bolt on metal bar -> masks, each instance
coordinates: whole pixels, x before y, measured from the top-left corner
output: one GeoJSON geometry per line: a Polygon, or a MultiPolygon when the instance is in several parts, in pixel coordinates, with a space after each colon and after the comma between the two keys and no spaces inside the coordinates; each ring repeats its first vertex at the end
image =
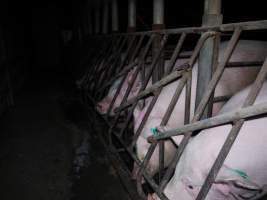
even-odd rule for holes
{"type": "MultiPolygon", "coordinates": [[[[211,187],[215,180],[218,173],[221,168],[237,137],[245,121],[244,119],[239,119],[241,120],[236,121],[233,126],[226,140],[209,173],[196,199],[197,200],[204,200],[208,193],[211,187]]],[[[242,107],[244,108],[245,107],[253,105],[258,95],[267,76],[267,59],[266,59],[255,81],[252,86],[248,95],[246,98],[244,103],[242,107]]]]}
{"type": "MultiPolygon", "coordinates": [[[[192,121],[193,122],[194,122],[200,119],[203,112],[208,102],[209,98],[212,94],[224,70],[226,64],[229,60],[236,45],[238,40],[241,33],[241,29],[240,28],[236,28],[232,37],[228,44],[222,61],[216,69],[211,80],[206,92],[197,109],[195,113],[195,115],[192,121]]],[[[193,132],[188,132],[190,133],[186,133],[180,144],[177,152],[176,153],[174,158],[170,164],[169,167],[166,172],[159,187],[159,191],[162,192],[166,186],[171,175],[176,166],[177,162],[179,161],[182,154],[191,137],[192,133],[193,132]]]]}

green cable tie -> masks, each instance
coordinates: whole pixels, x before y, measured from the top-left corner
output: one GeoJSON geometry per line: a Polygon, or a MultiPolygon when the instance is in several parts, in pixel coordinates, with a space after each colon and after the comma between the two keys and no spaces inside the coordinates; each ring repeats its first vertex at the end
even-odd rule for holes
{"type": "Polygon", "coordinates": [[[150,128],[150,133],[151,131],[152,135],[156,135],[158,133],[157,128],[150,128]]]}

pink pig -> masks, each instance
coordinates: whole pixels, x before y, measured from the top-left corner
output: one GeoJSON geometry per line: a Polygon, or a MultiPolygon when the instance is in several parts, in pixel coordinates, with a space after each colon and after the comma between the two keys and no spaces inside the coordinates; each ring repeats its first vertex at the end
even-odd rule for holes
{"type": "MultiPolygon", "coordinates": [[[[266,152],[267,138],[266,131],[267,117],[262,118],[247,120],[241,129],[239,134],[219,173],[206,198],[208,200],[221,200],[250,199],[260,192],[262,189],[266,190],[267,182],[267,150],[266,152]]],[[[165,195],[171,200],[191,200],[196,199],[203,183],[231,129],[232,125],[223,125],[218,127],[207,129],[202,131],[190,141],[183,154],[176,168],[174,175],[164,190],[165,195]]],[[[219,114],[230,112],[240,108],[249,92],[250,86],[233,96],[225,105],[221,110],[219,114]]],[[[267,82],[266,80],[254,105],[267,101],[267,82]]],[[[153,197],[149,194],[148,200],[159,199],[154,193],[153,197]]]]}
{"type": "MultiPolygon", "coordinates": [[[[152,134],[150,130],[152,128],[157,127],[162,130],[171,129],[184,124],[185,100],[185,87],[183,90],[171,116],[169,121],[165,127],[158,127],[170,102],[176,88],[181,80],[178,80],[166,86],[165,86],[160,95],[137,141],[136,148],[136,153],[141,162],[144,158],[150,145],[147,141],[147,138],[152,134]]],[[[215,92],[215,96],[232,95],[249,85],[255,78],[259,69],[254,67],[243,67],[241,68],[227,68],[217,86],[215,92]]],[[[267,55],[267,42],[258,41],[240,40],[230,60],[231,62],[246,61],[264,60],[267,55]]],[[[196,63],[192,71],[192,80],[190,117],[192,118],[195,107],[195,102],[197,79],[198,64],[196,63]]],[[[157,147],[148,165],[148,172],[152,177],[158,170],[158,158],[159,160],[158,151],[158,147],[157,147]]],[[[173,157],[176,147],[170,142],[166,140],[165,147],[165,167],[169,165],[170,160],[169,158],[173,157]]],[[[134,113],[135,125],[135,130],[137,130],[141,120],[138,118],[143,111],[136,108],[134,113]]],[[[228,43],[228,42],[222,42],[220,46],[220,54],[219,59],[220,61],[228,43]]],[[[213,107],[213,115],[217,114],[223,105],[222,103],[216,103],[213,107]]],[[[173,137],[178,146],[182,138],[180,137],[173,137]]]]}

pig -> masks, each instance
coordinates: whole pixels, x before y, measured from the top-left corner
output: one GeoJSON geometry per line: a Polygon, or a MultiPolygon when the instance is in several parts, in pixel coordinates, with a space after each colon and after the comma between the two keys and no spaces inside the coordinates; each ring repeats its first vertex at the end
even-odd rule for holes
{"type": "MultiPolygon", "coordinates": [[[[96,107],[99,113],[104,114],[106,114],[108,110],[110,104],[117,90],[118,86],[122,79],[123,78],[118,78],[113,84],[109,90],[109,91],[106,97],[101,100],[102,101],[98,102],[96,107]]],[[[134,69],[129,72],[126,79],[123,84],[122,88],[117,98],[111,111],[111,116],[114,116],[114,109],[119,106],[130,83],[133,77],[134,71],[136,70],[136,66],[134,69]]],[[[141,76],[139,72],[136,80],[128,97],[128,99],[132,98],[132,97],[136,96],[141,87],[141,76]]],[[[174,64],[176,69],[188,59],[180,59],[174,64]]],[[[164,65],[166,70],[167,67],[170,61],[166,60],[164,65]]],[[[150,80],[147,86],[148,87],[152,85],[151,80],[150,80]]],[[[139,105],[139,109],[144,107],[140,107],[139,105]]],[[[189,54],[188,50],[186,53],[189,54]]],[[[149,70],[146,70],[146,74],[147,72],[149,70]]]]}
{"type": "MultiPolygon", "coordinates": [[[[163,127],[158,127],[166,111],[176,88],[181,80],[178,80],[164,87],[138,139],[136,145],[136,155],[142,162],[150,146],[146,139],[152,134],[150,129],[156,127],[161,131],[173,128],[184,124],[185,100],[185,87],[183,90],[167,125],[163,127]]],[[[258,72],[259,68],[243,67],[241,68],[227,68],[224,73],[215,90],[215,96],[231,95],[239,91],[249,85],[255,78],[258,72]]],[[[240,40],[230,60],[231,62],[246,61],[264,60],[267,54],[267,42],[258,41],[240,40]]],[[[195,103],[197,79],[198,64],[197,63],[193,66],[192,75],[192,82],[191,97],[190,114],[191,120],[195,107],[195,103]]],[[[148,173],[152,176],[158,171],[159,165],[158,146],[152,156],[150,161],[148,164],[148,173]]],[[[171,141],[165,141],[165,167],[169,165],[170,159],[173,155],[176,149],[176,148],[171,141]]],[[[145,110],[141,110],[137,107],[134,112],[134,118],[135,122],[134,130],[137,130],[145,110]]],[[[223,53],[226,48],[228,41],[220,43],[220,53],[219,60],[221,60],[223,53]]],[[[213,115],[217,114],[223,105],[222,103],[217,103],[213,105],[213,115]]],[[[183,137],[174,137],[175,143],[179,144],[182,138],[183,137]]]]}
{"type": "MultiPolygon", "coordinates": [[[[109,90],[109,91],[106,97],[101,100],[101,101],[97,103],[96,109],[97,109],[99,113],[103,114],[107,114],[108,109],[113,98],[116,92],[118,87],[122,80],[122,76],[115,81],[109,90]]],[[[111,116],[114,116],[114,109],[119,106],[120,106],[122,100],[133,77],[134,71],[137,69],[135,68],[129,72],[123,84],[119,94],[116,100],[110,113],[111,116]]],[[[141,86],[141,78],[139,73],[138,76],[136,80],[128,97],[128,99],[131,98],[137,94],[138,90],[141,86]]]]}
{"type": "MultiPolygon", "coordinates": [[[[263,117],[256,119],[252,119],[245,122],[219,173],[206,198],[208,200],[219,200],[249,199],[253,197],[262,190],[266,190],[267,180],[267,151],[265,151],[267,143],[266,127],[267,117],[263,117]]],[[[170,200],[192,200],[196,198],[224,142],[233,125],[223,125],[216,127],[207,129],[202,131],[196,136],[192,138],[185,149],[175,170],[175,174],[165,188],[164,193],[170,200]]],[[[235,95],[224,105],[219,114],[230,112],[240,108],[249,92],[252,86],[250,86],[235,95]]],[[[267,101],[267,81],[265,81],[261,90],[254,104],[255,105],[267,101]]],[[[153,198],[150,194],[148,199],[159,199],[154,193],[153,198]]]]}

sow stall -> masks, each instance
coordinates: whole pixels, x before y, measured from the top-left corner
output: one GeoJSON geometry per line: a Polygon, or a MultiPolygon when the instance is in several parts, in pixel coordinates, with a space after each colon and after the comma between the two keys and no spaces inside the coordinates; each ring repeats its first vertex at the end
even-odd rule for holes
{"type": "MultiPolygon", "coordinates": [[[[146,198],[142,185],[142,176],[146,182],[161,199],[168,199],[163,192],[180,158],[194,131],[200,130],[229,123],[234,125],[206,180],[197,198],[199,200],[205,198],[216,177],[244,122],[247,118],[256,117],[266,113],[267,106],[265,103],[260,105],[252,106],[267,75],[267,61],[252,60],[249,62],[228,62],[242,33],[250,32],[260,30],[266,30],[267,26],[267,20],[257,21],[210,26],[142,32],[108,35],[103,38],[96,36],[95,40],[101,38],[102,42],[96,57],[92,61],[91,66],[81,81],[85,102],[92,101],[94,105],[104,97],[109,87],[120,77],[121,77],[117,90],[109,106],[107,114],[103,118],[109,128],[108,131],[100,133],[103,137],[107,148],[121,161],[125,162],[123,165],[128,167],[127,175],[131,175],[132,165],[129,159],[139,166],[137,182],[137,190],[141,198],[146,198]],[[241,67],[243,66],[262,67],[245,102],[240,110],[227,114],[201,120],[202,115],[207,107],[207,106],[219,101],[225,101],[230,97],[224,96],[213,99],[214,90],[222,75],[226,67],[241,67]],[[135,146],[139,136],[163,88],[172,82],[177,79],[181,80],[177,87],[174,95],[171,99],[171,102],[160,124],[162,126],[166,125],[170,117],[182,90],[185,86],[186,92],[184,126],[165,132],[157,132],[157,134],[148,138],[151,145],[145,157],[142,161],[137,158],[135,151],[135,146]],[[228,45],[220,62],[214,62],[212,78],[208,85],[208,87],[195,111],[193,119],[190,122],[190,102],[192,67],[198,58],[200,50],[206,40],[213,37],[231,37],[228,45]],[[162,57],[167,57],[165,49],[169,40],[176,41],[176,47],[171,49],[171,56],[163,78],[152,85],[148,87],[147,86],[156,67],[162,57]],[[164,141],[178,135],[184,135],[183,139],[178,148],[174,158],[168,168],[164,171],[164,141]],[[137,103],[151,96],[153,97],[138,129],[133,135],[127,133],[132,128],[132,116],[137,103]],[[157,145],[159,145],[159,153],[160,157],[159,162],[159,177],[157,181],[148,175],[146,167],[157,145]],[[128,74],[131,70],[135,71],[119,107],[115,108],[115,115],[112,120],[110,115],[116,99],[128,74]],[[196,41],[192,48],[193,52],[189,57],[187,62],[174,69],[175,62],[183,56],[183,46],[187,47],[186,40],[188,37],[190,41],[196,41]],[[140,71],[142,75],[142,85],[136,97],[128,99],[129,94],[140,71]],[[150,53],[153,42],[157,36],[161,38],[160,48],[156,55],[152,57],[150,53]]],[[[266,191],[264,188],[260,194],[253,199],[258,199],[264,195],[266,191]]],[[[218,59],[218,50],[213,57],[218,59]]]]}

